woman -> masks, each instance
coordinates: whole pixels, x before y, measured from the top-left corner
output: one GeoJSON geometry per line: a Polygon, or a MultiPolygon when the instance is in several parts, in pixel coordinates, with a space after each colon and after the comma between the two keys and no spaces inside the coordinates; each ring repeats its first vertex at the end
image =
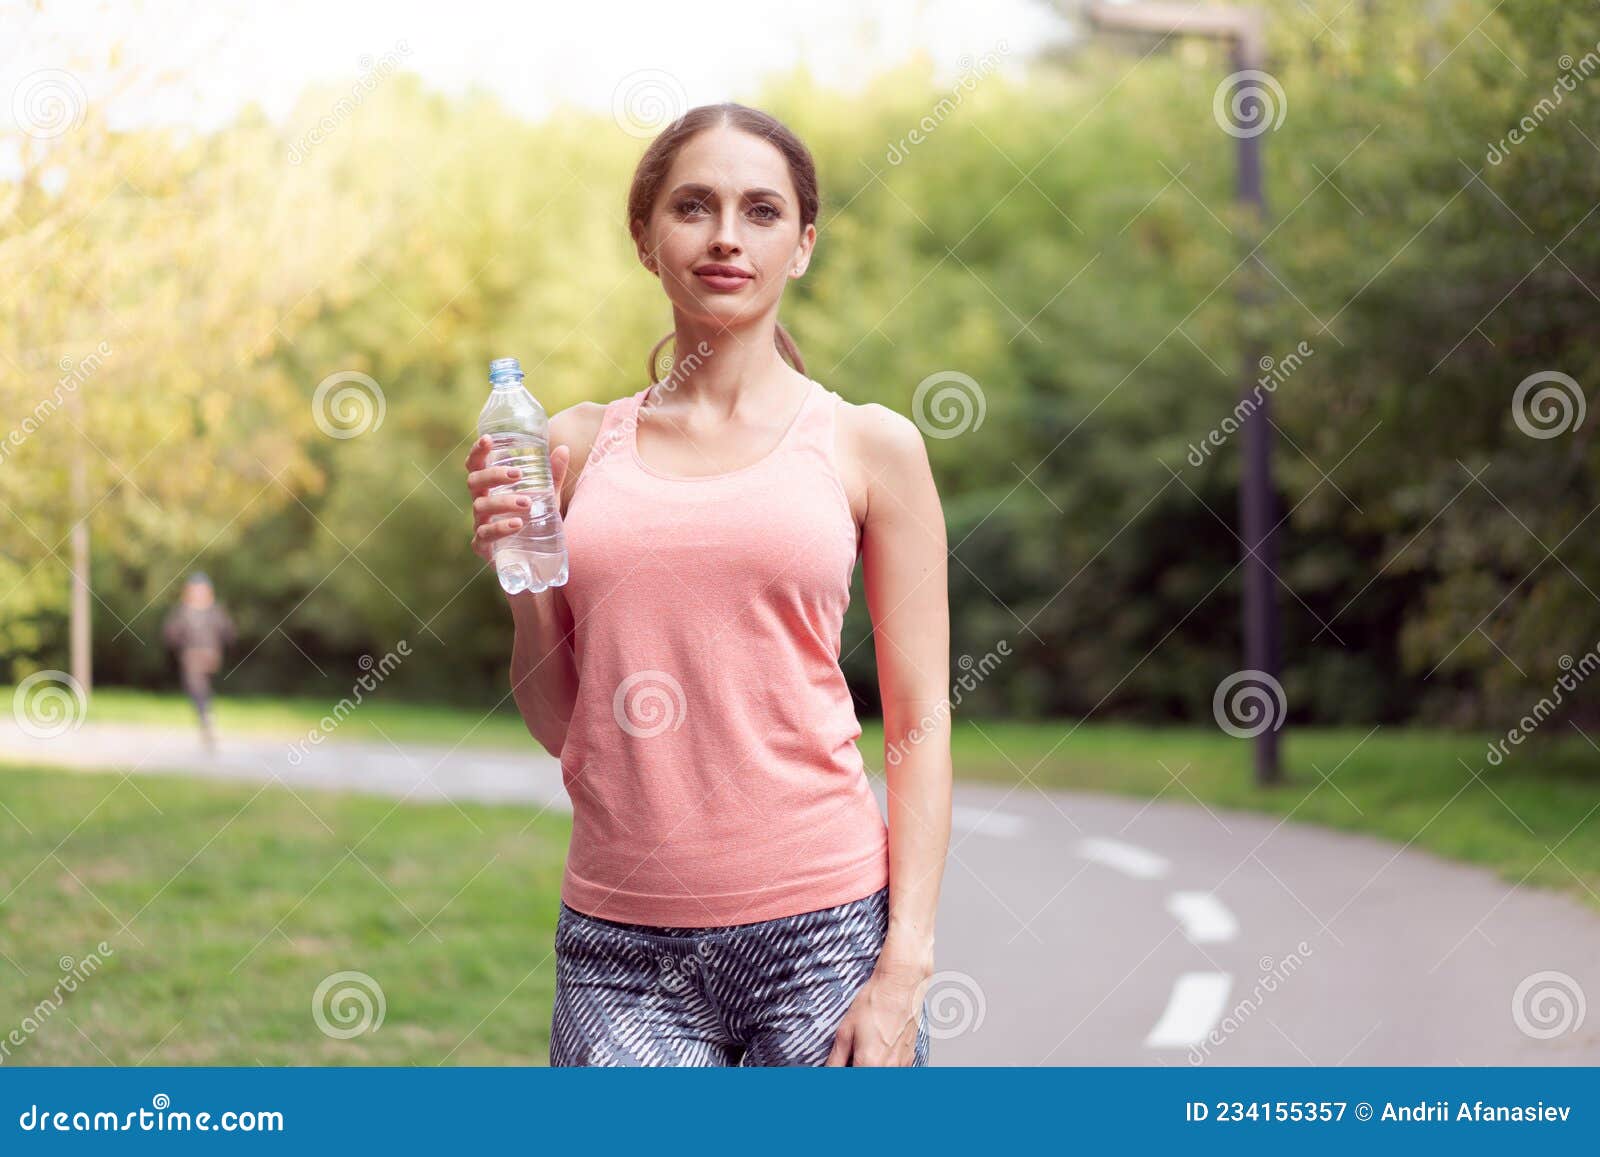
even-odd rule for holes
{"type": "Polygon", "coordinates": [[[163,637],[168,647],[177,653],[183,688],[195,707],[205,747],[214,754],[217,746],[211,707],[212,693],[211,678],[220,668],[223,651],[237,640],[237,632],[231,617],[215,599],[213,586],[206,573],[197,571],[190,575],[183,589],[180,604],[170,612],[163,624],[163,637]]]}
{"type": "MultiPolygon", "coordinates": [[[[628,199],[629,227],[643,265],[659,278],[673,309],[677,360],[673,375],[608,404],[578,403],[550,419],[552,473],[563,503],[571,576],[565,588],[514,595],[513,694],[532,734],[560,761],[575,815],[556,934],[557,977],[550,1064],[925,1065],[935,916],[949,834],[948,623],[944,521],[919,430],[907,419],[879,405],[851,405],[810,377],[777,314],[787,280],[803,275],[816,241],[817,181],[809,151],[779,121],[742,105],[696,107],[656,138],[639,163],[628,199]],[[840,627],[858,557],[873,622],[886,733],[888,828],[865,776],[853,703],[839,666],[840,627]]],[[[488,465],[488,441],[480,440],[466,462],[475,518],[474,551],[490,560],[495,539],[518,529],[528,498],[487,492],[517,472],[488,465]]]]}

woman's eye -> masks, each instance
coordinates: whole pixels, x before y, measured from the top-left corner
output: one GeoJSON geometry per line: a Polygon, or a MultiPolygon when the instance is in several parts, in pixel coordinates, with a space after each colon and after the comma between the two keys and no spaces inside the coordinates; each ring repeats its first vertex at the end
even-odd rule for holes
{"type": "MultiPolygon", "coordinates": [[[[751,212],[760,219],[766,221],[775,220],[781,218],[782,214],[775,206],[764,202],[753,205],[751,212]]],[[[676,208],[679,213],[684,215],[705,210],[707,204],[702,200],[690,199],[683,200],[677,203],[676,208]]]]}

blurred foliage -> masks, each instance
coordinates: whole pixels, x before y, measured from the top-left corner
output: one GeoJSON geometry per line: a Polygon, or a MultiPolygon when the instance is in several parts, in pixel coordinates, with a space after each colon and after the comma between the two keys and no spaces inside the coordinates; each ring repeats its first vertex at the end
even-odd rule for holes
{"type": "MultiPolygon", "coordinates": [[[[1600,230],[1591,216],[1600,170],[1600,77],[1581,79],[1545,114],[1533,110],[1600,41],[1600,20],[1577,6],[1541,2],[1317,5],[1272,0],[1267,69],[1282,88],[1283,123],[1262,136],[1269,214],[1259,223],[1234,202],[1236,141],[1214,119],[1213,94],[1231,67],[1223,46],[1098,35],[957,91],[919,62],[841,95],[794,74],[745,99],[788,122],[815,152],[825,196],[814,263],[783,304],[811,374],[847,397],[910,412],[916,384],[939,370],[971,374],[984,392],[982,424],[928,444],[949,521],[953,655],[978,659],[1006,638],[1013,654],[960,704],[963,712],[1207,719],[1218,680],[1241,665],[1236,436],[1194,465],[1188,456],[1232,414],[1247,348],[1282,361],[1302,341],[1313,351],[1274,391],[1285,685],[1293,718],[1331,723],[1426,718],[1472,724],[1517,716],[1600,637],[1595,406],[1577,428],[1547,440],[1523,434],[1512,413],[1517,383],[1540,370],[1600,381],[1595,343],[1581,340],[1600,300],[1600,230]],[[1269,273],[1263,305],[1241,311],[1236,271],[1257,239],[1269,273]],[[1488,150],[1529,114],[1538,126],[1491,164],[1488,150]]],[[[646,351],[671,322],[657,283],[639,267],[621,215],[640,142],[605,116],[570,110],[530,125],[481,93],[445,98],[403,73],[387,78],[342,118],[337,86],[311,91],[281,128],[252,111],[214,137],[112,130],[95,119],[29,153],[21,178],[1,186],[0,394],[12,430],[54,385],[58,365],[106,342],[111,350],[73,396],[0,461],[1,651],[13,677],[65,662],[70,460],[84,460],[91,483],[96,679],[141,685],[168,679],[155,629],[187,568],[207,568],[243,634],[222,691],[346,689],[361,655],[414,647],[384,694],[492,705],[505,702],[511,625],[502,594],[472,553],[462,467],[491,357],[517,353],[547,410],[638,390],[646,351]],[[382,392],[359,437],[329,437],[313,405],[318,385],[339,372],[369,375],[382,392]]],[[[857,578],[842,660],[864,712],[876,708],[870,629],[857,578]]]]}

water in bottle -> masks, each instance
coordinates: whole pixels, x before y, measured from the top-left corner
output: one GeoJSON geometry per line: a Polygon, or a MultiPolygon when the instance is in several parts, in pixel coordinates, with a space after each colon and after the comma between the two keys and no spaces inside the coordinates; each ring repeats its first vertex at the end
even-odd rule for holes
{"type": "Polygon", "coordinates": [[[491,437],[490,466],[515,466],[522,472],[518,479],[492,488],[490,493],[514,492],[531,498],[531,507],[518,513],[524,522],[516,532],[494,541],[493,560],[500,584],[507,593],[536,592],[568,582],[568,560],[559,505],[549,463],[548,420],[542,407],[522,384],[524,376],[518,358],[499,358],[490,363],[491,392],[478,418],[479,435],[491,437]]]}

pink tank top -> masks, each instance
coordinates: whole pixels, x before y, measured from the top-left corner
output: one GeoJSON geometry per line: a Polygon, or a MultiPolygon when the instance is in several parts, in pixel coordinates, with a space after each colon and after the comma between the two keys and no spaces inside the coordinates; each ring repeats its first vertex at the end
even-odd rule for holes
{"type": "Polygon", "coordinates": [[[610,402],[564,519],[571,575],[564,592],[573,614],[578,693],[560,761],[575,820],[560,896],[571,908],[606,919],[669,926],[719,926],[760,921],[830,907],[867,896],[888,884],[888,834],[856,743],[861,731],[839,662],[841,627],[858,550],[855,522],[832,455],[839,396],[810,379],[803,405],[773,451],[752,465],[713,476],[685,477],[659,474],[640,458],[634,435],[640,405],[653,386],[610,402]]]}

